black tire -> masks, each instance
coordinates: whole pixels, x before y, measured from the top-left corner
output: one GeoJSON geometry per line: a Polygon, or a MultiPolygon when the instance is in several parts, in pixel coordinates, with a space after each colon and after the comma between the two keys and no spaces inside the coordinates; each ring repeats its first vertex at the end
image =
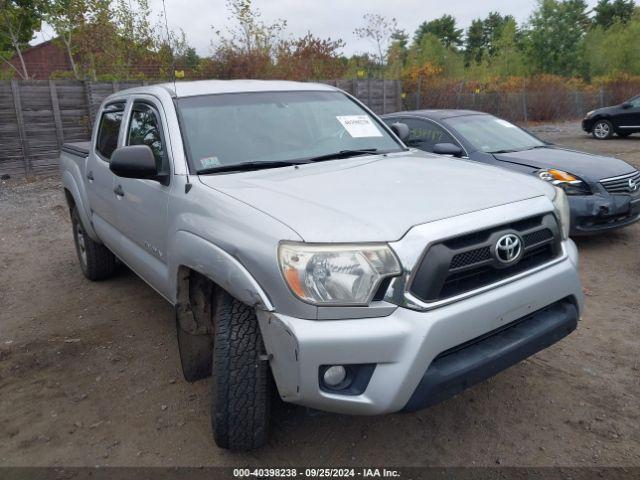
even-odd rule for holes
{"type": "Polygon", "coordinates": [[[94,241],[87,235],[81,220],[78,214],[77,207],[73,206],[71,213],[71,217],[73,229],[73,236],[76,249],[81,268],[85,277],[92,281],[103,280],[109,278],[114,274],[116,267],[116,258],[112,252],[105,246],[94,241]]]}
{"type": "Polygon", "coordinates": [[[213,388],[211,406],[211,421],[214,440],[219,447],[237,451],[256,449],[264,445],[267,440],[273,383],[270,374],[268,362],[265,358],[265,349],[254,309],[240,302],[220,289],[216,298],[214,319],[215,329],[213,364],[213,388]]]}
{"type": "Polygon", "coordinates": [[[598,119],[593,125],[592,133],[593,137],[599,140],[605,140],[610,139],[613,135],[614,131],[612,123],[608,120],[604,119],[598,119]]]}
{"type": "Polygon", "coordinates": [[[622,138],[625,138],[631,135],[633,133],[631,132],[617,132],[617,135],[622,138]]]}

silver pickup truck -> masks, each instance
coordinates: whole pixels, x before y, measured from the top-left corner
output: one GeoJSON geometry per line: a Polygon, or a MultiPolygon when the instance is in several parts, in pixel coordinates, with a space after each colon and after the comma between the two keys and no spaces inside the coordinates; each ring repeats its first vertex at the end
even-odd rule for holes
{"type": "Polygon", "coordinates": [[[266,442],[274,388],[282,400],[326,411],[368,415],[422,409],[448,398],[560,340],[576,328],[583,304],[575,244],[568,238],[569,214],[565,192],[537,179],[472,162],[435,156],[405,147],[406,124],[387,126],[357,100],[332,86],[278,81],[204,81],[154,85],[122,91],[107,97],[97,113],[91,144],[66,144],[61,155],[61,173],[72,220],[74,240],[83,273],[92,281],[111,277],[119,261],[127,265],[175,307],[178,343],[184,376],[189,382],[213,376],[211,420],[216,445],[236,450],[257,448],[266,442]]]}

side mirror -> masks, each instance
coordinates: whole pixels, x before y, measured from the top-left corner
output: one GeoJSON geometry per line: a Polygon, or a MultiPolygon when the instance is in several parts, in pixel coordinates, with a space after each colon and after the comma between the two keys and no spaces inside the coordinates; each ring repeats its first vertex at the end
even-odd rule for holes
{"type": "Polygon", "coordinates": [[[389,126],[394,133],[400,140],[404,142],[409,136],[410,133],[409,128],[406,124],[399,122],[397,122],[390,125],[389,126]]]}
{"type": "Polygon", "coordinates": [[[158,170],[153,152],[149,146],[145,145],[132,145],[117,148],[112,155],[109,168],[117,176],[126,178],[145,179],[156,179],[158,175],[158,170]]]}
{"type": "Polygon", "coordinates": [[[624,109],[628,109],[632,107],[633,105],[632,103],[628,102],[623,102],[621,106],[624,109]]]}
{"type": "Polygon", "coordinates": [[[450,143],[438,143],[433,146],[432,153],[443,155],[450,155],[456,157],[461,157],[463,154],[463,150],[458,146],[454,144],[450,143]]]}

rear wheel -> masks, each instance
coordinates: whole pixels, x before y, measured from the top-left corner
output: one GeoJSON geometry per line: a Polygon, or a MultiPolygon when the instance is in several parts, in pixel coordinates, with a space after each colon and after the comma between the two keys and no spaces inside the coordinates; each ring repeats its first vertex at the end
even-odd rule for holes
{"type": "Polygon", "coordinates": [[[213,388],[211,408],[211,421],[214,439],[219,447],[232,450],[248,450],[262,447],[267,442],[270,408],[273,385],[260,330],[254,309],[240,302],[221,289],[216,296],[214,321],[215,325],[215,336],[212,372],[213,378],[213,388]]]}
{"type": "Polygon", "coordinates": [[[613,134],[613,127],[610,121],[602,119],[603,120],[597,120],[594,125],[592,133],[594,138],[601,140],[609,139],[613,134]]]}
{"type": "Polygon", "coordinates": [[[110,277],[114,274],[116,266],[116,259],[112,252],[105,246],[94,241],[87,235],[77,210],[77,206],[73,206],[71,213],[71,217],[73,229],[73,236],[77,254],[83,272],[86,277],[93,281],[106,279],[110,277]]]}

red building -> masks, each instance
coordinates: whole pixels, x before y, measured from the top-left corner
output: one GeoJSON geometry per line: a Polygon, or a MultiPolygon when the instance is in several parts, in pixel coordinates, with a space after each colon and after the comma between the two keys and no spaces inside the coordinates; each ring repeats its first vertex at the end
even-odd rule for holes
{"type": "MultiPolygon", "coordinates": [[[[30,79],[48,79],[53,72],[58,71],[73,71],[71,66],[66,50],[53,40],[49,40],[21,51],[30,79]]],[[[10,62],[22,73],[22,69],[19,58],[16,54],[10,62]]],[[[5,65],[2,70],[13,70],[5,65]]],[[[20,78],[17,74],[13,78],[20,78]]]]}

